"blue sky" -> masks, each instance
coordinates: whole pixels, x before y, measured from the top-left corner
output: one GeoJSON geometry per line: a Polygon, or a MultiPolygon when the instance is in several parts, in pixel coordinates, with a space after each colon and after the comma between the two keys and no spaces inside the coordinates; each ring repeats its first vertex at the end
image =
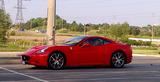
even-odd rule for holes
{"type": "MultiPolygon", "coordinates": [[[[127,22],[132,25],[138,25],[140,26],[150,24],[156,24],[160,23],[160,0],[57,0],[57,14],[68,21],[69,22],[76,21],[80,23],[120,23],[127,22]]],[[[42,17],[46,17],[47,15],[47,0],[32,0],[30,1],[23,1],[24,7],[27,8],[23,10],[24,19],[25,21],[30,19],[31,18],[42,17]]],[[[16,4],[17,0],[5,0],[6,10],[11,16],[13,21],[15,20],[16,13],[16,9],[13,8],[17,5],[16,4]]]]}

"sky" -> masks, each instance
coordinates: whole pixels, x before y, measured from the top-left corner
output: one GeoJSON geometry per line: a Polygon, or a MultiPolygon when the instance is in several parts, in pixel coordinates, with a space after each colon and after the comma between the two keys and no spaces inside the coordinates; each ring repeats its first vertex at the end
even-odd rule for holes
{"type": "MultiPolygon", "coordinates": [[[[108,24],[115,23],[119,23],[128,22],[130,25],[143,26],[150,24],[152,25],[155,24],[160,24],[160,0],[57,0],[57,15],[58,15],[69,22],[77,21],[79,23],[84,23],[82,24],[91,23],[96,23],[94,24],[103,23],[110,23],[108,24]]],[[[30,19],[31,18],[43,17],[47,17],[47,8],[48,4],[47,0],[33,0],[29,1],[23,1],[24,8],[26,8],[23,11],[24,20],[26,21],[30,19]]],[[[13,7],[16,7],[17,1],[18,0],[5,0],[5,2],[6,12],[9,13],[14,23],[16,16],[16,9],[13,7]]]]}

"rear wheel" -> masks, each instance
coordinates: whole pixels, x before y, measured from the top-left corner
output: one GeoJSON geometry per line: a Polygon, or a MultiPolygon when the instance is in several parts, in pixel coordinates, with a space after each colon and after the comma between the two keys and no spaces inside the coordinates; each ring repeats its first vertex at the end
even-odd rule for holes
{"type": "Polygon", "coordinates": [[[125,55],[121,52],[117,52],[113,54],[111,58],[111,63],[112,67],[117,68],[122,68],[124,66],[125,62],[125,55]]]}
{"type": "Polygon", "coordinates": [[[54,53],[50,56],[48,61],[49,67],[50,68],[55,70],[62,69],[64,67],[65,59],[64,55],[62,53],[56,52],[54,53]]]}

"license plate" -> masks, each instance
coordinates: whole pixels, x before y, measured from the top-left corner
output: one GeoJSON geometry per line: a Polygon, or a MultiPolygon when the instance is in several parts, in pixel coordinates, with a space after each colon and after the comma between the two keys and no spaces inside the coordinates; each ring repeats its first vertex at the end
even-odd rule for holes
{"type": "Polygon", "coordinates": [[[24,61],[22,61],[22,64],[26,64],[26,62],[24,61]]]}

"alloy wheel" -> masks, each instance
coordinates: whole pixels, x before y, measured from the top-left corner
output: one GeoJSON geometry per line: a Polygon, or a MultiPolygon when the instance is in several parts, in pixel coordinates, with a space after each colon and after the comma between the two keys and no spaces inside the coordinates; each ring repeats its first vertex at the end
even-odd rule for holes
{"type": "Polygon", "coordinates": [[[123,67],[125,63],[125,59],[124,54],[120,52],[117,52],[113,54],[112,57],[111,62],[113,67],[118,68],[119,68],[123,67]]]}
{"type": "Polygon", "coordinates": [[[49,58],[49,67],[56,70],[56,69],[60,69],[63,68],[65,60],[63,54],[59,53],[53,53],[49,58]]]}

